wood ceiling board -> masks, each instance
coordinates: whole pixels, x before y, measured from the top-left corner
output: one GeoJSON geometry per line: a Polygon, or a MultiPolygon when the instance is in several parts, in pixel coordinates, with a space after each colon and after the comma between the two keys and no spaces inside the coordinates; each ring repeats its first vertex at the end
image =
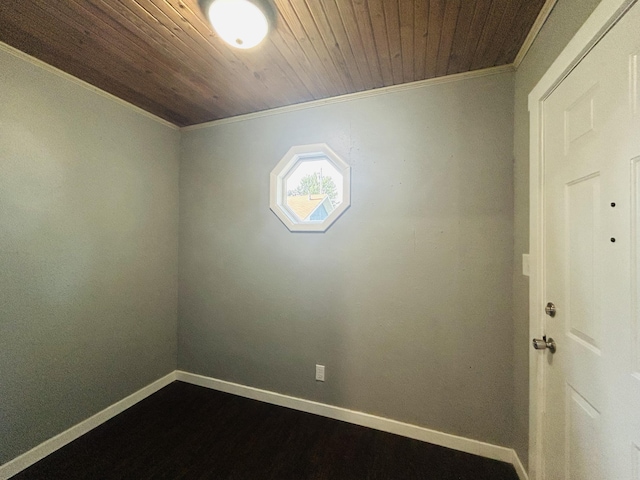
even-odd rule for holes
{"type": "Polygon", "coordinates": [[[361,91],[366,89],[345,32],[341,17],[333,0],[327,0],[321,1],[315,0],[307,1],[307,5],[322,37],[324,43],[327,49],[334,61],[334,65],[338,66],[339,70],[347,73],[348,80],[347,85],[351,86],[353,91],[361,91]]]}
{"type": "Polygon", "coordinates": [[[460,65],[460,71],[467,72],[472,70],[471,65],[473,64],[481,37],[484,30],[485,21],[489,13],[491,6],[491,0],[477,0],[476,8],[473,14],[473,18],[467,39],[467,44],[466,53],[460,65]]]}
{"type": "Polygon", "coordinates": [[[206,109],[213,109],[224,116],[230,116],[240,101],[245,101],[234,95],[227,95],[221,96],[216,93],[222,91],[222,85],[215,76],[215,72],[211,62],[207,62],[196,55],[192,56],[189,64],[185,64],[184,59],[187,58],[182,48],[187,48],[169,30],[163,28],[164,32],[160,33],[149,23],[142,19],[150,14],[138,5],[136,10],[132,10],[126,5],[111,6],[100,0],[89,0],[97,7],[104,9],[106,15],[109,15],[131,35],[139,38],[142,45],[146,42],[149,47],[147,51],[149,55],[158,60],[159,64],[169,64],[179,71],[202,97],[206,109]],[[168,39],[163,35],[170,35],[168,39]]]}
{"type": "Polygon", "coordinates": [[[427,0],[414,2],[414,40],[413,49],[414,55],[413,59],[414,65],[414,80],[425,79],[425,66],[428,30],[429,4],[427,0]]]}
{"type": "Polygon", "coordinates": [[[219,39],[194,0],[5,0],[0,5],[0,40],[174,124],[184,126],[325,98],[510,63],[515,59],[546,0],[272,0],[276,10],[276,22],[267,40],[252,50],[233,49],[219,39]]]}
{"type": "Polygon", "coordinates": [[[384,86],[389,86],[394,84],[390,51],[388,43],[386,25],[385,21],[383,4],[384,0],[368,0],[367,4],[369,8],[369,16],[373,32],[376,54],[378,58],[383,80],[384,86]]]}
{"type": "Polygon", "coordinates": [[[304,85],[309,95],[309,100],[327,97],[331,95],[325,88],[320,78],[316,72],[311,66],[303,51],[298,47],[295,39],[288,28],[283,27],[272,32],[269,39],[304,85]]]}
{"type": "Polygon", "coordinates": [[[533,27],[531,20],[539,15],[543,8],[548,8],[549,1],[545,2],[544,0],[530,1],[524,0],[504,44],[502,51],[496,62],[497,65],[513,63],[520,51],[530,31],[533,27]]]}
{"type": "Polygon", "coordinates": [[[384,20],[387,33],[387,40],[389,48],[389,52],[391,59],[393,83],[399,84],[404,82],[403,75],[402,50],[400,32],[398,2],[387,2],[383,1],[384,20]]]}
{"type": "Polygon", "coordinates": [[[95,39],[100,46],[118,53],[118,63],[125,65],[134,65],[139,69],[144,71],[144,78],[151,81],[144,84],[145,88],[152,89],[161,86],[168,92],[175,92],[177,102],[188,105],[190,110],[201,110],[202,115],[206,117],[207,113],[201,100],[209,95],[204,86],[191,81],[180,72],[179,68],[161,58],[155,57],[150,58],[149,53],[154,51],[149,44],[140,45],[137,38],[127,35],[127,30],[113,25],[115,22],[112,16],[99,16],[100,12],[93,8],[91,2],[84,0],[80,2],[76,0],[71,0],[53,10],[66,15],[66,21],[77,29],[84,28],[84,34],[88,37],[95,39]],[[74,25],[75,19],[83,17],[90,21],[74,25]],[[179,93],[174,86],[180,82],[184,87],[179,93]],[[160,70],[165,72],[165,76],[160,76],[156,73],[160,70]]]}
{"type": "MultiPolygon", "coordinates": [[[[341,14],[335,0],[328,0],[324,1],[325,9],[329,24],[333,31],[337,42],[344,56],[347,63],[352,70],[355,69],[351,74],[352,78],[357,75],[361,86],[358,91],[374,88],[375,84],[365,58],[361,53],[363,49],[357,26],[354,21],[353,13],[346,18],[349,23],[345,22],[345,18],[341,14]],[[350,35],[349,28],[353,31],[350,35]],[[350,45],[353,41],[355,46],[350,45]]],[[[350,2],[345,2],[338,0],[339,3],[350,6],[350,2]]]]}
{"type": "MultiPolygon", "coordinates": [[[[233,53],[235,58],[248,67],[254,78],[264,85],[264,89],[270,93],[274,100],[268,107],[271,108],[285,104],[300,102],[300,92],[307,90],[297,76],[288,76],[280,65],[285,64],[278,50],[272,47],[268,42],[266,42],[251,50],[234,49],[226,47],[219,51],[233,53]]],[[[178,9],[174,8],[181,16],[183,21],[196,26],[196,30],[201,36],[202,40],[206,41],[213,48],[220,44],[212,32],[210,26],[197,5],[193,8],[183,1],[177,0],[178,9]]]]}
{"type": "Polygon", "coordinates": [[[14,32],[13,38],[22,38],[23,52],[33,56],[37,55],[42,61],[62,71],[62,67],[58,66],[61,61],[65,66],[65,71],[78,78],[82,78],[88,83],[106,92],[109,87],[111,94],[125,101],[133,104],[135,100],[140,108],[162,118],[170,118],[187,123],[187,119],[159,104],[145,98],[140,98],[137,93],[115,79],[106,78],[103,73],[80,61],[73,57],[68,57],[63,53],[54,48],[49,40],[42,41],[21,29],[13,31],[14,26],[7,22],[2,25],[5,32],[14,32]]]}
{"type": "Polygon", "coordinates": [[[523,1],[509,0],[506,4],[502,17],[494,35],[492,36],[491,41],[485,55],[484,61],[481,68],[487,68],[495,65],[498,58],[507,39],[518,12],[519,8],[523,1]]]}
{"type": "Polygon", "coordinates": [[[362,48],[358,48],[357,40],[351,42],[356,49],[356,55],[365,57],[373,80],[374,88],[379,88],[385,86],[384,80],[381,71],[380,63],[375,44],[374,34],[368,9],[365,0],[353,0],[350,2],[343,2],[339,0],[338,5],[345,25],[349,24],[347,19],[353,11],[355,26],[350,29],[353,37],[359,36],[362,48]]]}
{"type": "Polygon", "coordinates": [[[489,49],[496,31],[499,26],[506,8],[506,4],[512,0],[492,0],[490,7],[484,22],[482,33],[477,45],[471,67],[471,70],[481,69],[486,62],[486,56],[490,54],[489,49]]]}
{"type": "Polygon", "coordinates": [[[260,55],[260,51],[265,48],[265,44],[258,47],[251,53],[243,50],[233,49],[222,42],[217,40],[204,20],[192,10],[185,7],[183,2],[175,2],[177,7],[169,2],[138,0],[151,7],[155,5],[164,16],[159,17],[169,25],[177,35],[181,35],[185,43],[189,45],[210,61],[215,59],[219,66],[217,70],[225,82],[221,95],[235,94],[242,95],[245,99],[244,104],[237,107],[235,115],[248,112],[273,108],[287,103],[289,99],[290,84],[280,90],[278,94],[274,94],[274,89],[269,88],[264,55],[260,55]]]}
{"type": "Polygon", "coordinates": [[[476,0],[467,0],[462,2],[459,14],[452,46],[451,46],[447,70],[443,75],[452,72],[460,72],[461,64],[466,52],[469,36],[470,29],[476,12],[476,0]]]}
{"type": "MultiPolygon", "coordinates": [[[[181,118],[189,118],[181,111],[184,107],[177,99],[176,94],[162,86],[154,86],[156,90],[154,100],[149,99],[128,85],[139,83],[141,75],[108,57],[104,58],[89,54],[101,48],[92,37],[80,32],[64,23],[47,17],[47,12],[35,7],[36,15],[29,18],[28,23],[21,13],[15,12],[10,19],[3,20],[3,26],[12,24],[15,19],[19,23],[13,26],[22,30],[26,35],[25,50],[32,55],[42,57],[41,49],[46,45],[47,57],[42,60],[81,79],[86,75],[90,76],[88,81],[99,88],[111,92],[112,82],[117,96],[135,104],[139,103],[148,106],[154,103],[163,106],[161,118],[167,114],[181,118]],[[61,38],[65,38],[66,42],[57,42],[61,38]],[[120,87],[125,85],[127,89],[123,91],[120,87]],[[91,73],[98,72],[97,76],[91,73]]],[[[3,28],[0,33],[11,32],[11,29],[3,28]]]]}
{"type": "Polygon", "coordinates": [[[431,78],[435,77],[441,34],[443,27],[445,8],[445,0],[430,0],[429,5],[429,13],[426,56],[425,57],[425,69],[424,78],[431,78]]]}
{"type": "Polygon", "coordinates": [[[336,89],[335,84],[333,84],[326,64],[320,58],[314,47],[309,40],[302,23],[296,12],[288,0],[276,0],[276,6],[279,14],[278,23],[278,29],[284,31],[288,30],[292,36],[291,48],[295,50],[299,49],[303,52],[306,58],[309,68],[317,72],[324,91],[330,96],[336,96],[341,94],[341,91],[336,89]]]}
{"type": "Polygon", "coordinates": [[[252,99],[258,109],[267,109],[272,107],[274,102],[262,82],[244,81],[253,75],[251,63],[245,64],[235,56],[235,49],[226,48],[219,41],[211,45],[206,37],[211,33],[207,31],[203,34],[197,30],[195,25],[184,19],[169,2],[158,0],[136,0],[139,4],[153,15],[157,21],[171,31],[195,52],[206,60],[218,63],[221,72],[225,72],[237,82],[238,88],[231,90],[237,94],[247,94],[247,102],[251,103],[252,99]]]}
{"type": "Polygon", "coordinates": [[[403,80],[405,83],[415,81],[414,71],[415,67],[414,56],[414,29],[415,1],[411,0],[400,0],[399,5],[400,41],[402,49],[402,62],[403,80]]]}
{"type": "Polygon", "coordinates": [[[228,88],[226,95],[219,94],[231,84],[224,77],[220,78],[217,73],[226,67],[217,58],[212,58],[209,54],[191,46],[176,35],[170,23],[168,18],[164,18],[164,25],[159,19],[163,18],[160,11],[155,11],[155,15],[139,3],[126,1],[126,2],[116,2],[119,13],[129,19],[139,30],[141,36],[155,40],[156,50],[168,57],[187,75],[199,78],[205,85],[212,100],[211,105],[220,105],[216,112],[222,116],[230,115],[239,109],[249,108],[250,100],[243,90],[238,92],[228,88]]]}
{"type": "Polygon", "coordinates": [[[461,31],[457,29],[461,6],[461,0],[446,0],[443,24],[441,32],[436,67],[436,77],[446,75],[450,57],[452,51],[453,41],[456,33],[461,34],[461,31]]]}
{"type": "MultiPolygon", "coordinates": [[[[50,16],[48,11],[40,9],[38,2],[30,2],[30,16],[23,16],[22,12],[14,10],[11,16],[2,20],[3,26],[9,24],[14,20],[19,19],[19,28],[23,30],[30,39],[37,39],[50,46],[48,58],[44,58],[40,47],[35,49],[23,48],[29,53],[73,75],[83,79],[96,86],[174,123],[182,121],[189,122],[188,117],[203,118],[210,116],[202,106],[202,100],[190,105],[179,97],[175,91],[165,85],[154,83],[151,75],[158,77],[159,69],[155,64],[148,74],[138,68],[138,64],[129,57],[124,61],[118,60],[117,55],[104,56],[98,54],[107,40],[100,35],[94,35],[82,25],[69,18],[70,23],[65,23],[63,9],[55,8],[56,17],[50,16]],[[84,66],[100,75],[86,75],[84,66]],[[127,85],[127,95],[123,94],[118,85],[127,85]],[[165,108],[148,109],[153,103],[165,108]],[[145,95],[145,91],[152,92],[151,98],[145,95]],[[178,117],[183,120],[173,120],[178,117]]],[[[51,8],[46,2],[41,2],[42,7],[51,8]]]]}
{"type": "MultiPolygon", "coordinates": [[[[325,67],[331,83],[335,90],[341,94],[352,93],[351,81],[343,63],[342,66],[331,54],[320,33],[309,8],[305,0],[289,0],[304,29],[305,34],[302,41],[307,41],[313,46],[321,62],[325,67]]],[[[311,0],[316,2],[319,0],[311,0]]]]}

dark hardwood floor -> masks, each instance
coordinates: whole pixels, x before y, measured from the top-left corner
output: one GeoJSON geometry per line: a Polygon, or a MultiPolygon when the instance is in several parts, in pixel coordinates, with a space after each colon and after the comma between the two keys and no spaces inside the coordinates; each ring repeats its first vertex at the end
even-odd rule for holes
{"type": "Polygon", "coordinates": [[[15,480],[40,479],[253,479],[303,480],[310,479],[332,479],[517,480],[517,474],[511,465],[351,424],[235,396],[180,382],[174,382],[126,411],[15,476],[15,480]]]}

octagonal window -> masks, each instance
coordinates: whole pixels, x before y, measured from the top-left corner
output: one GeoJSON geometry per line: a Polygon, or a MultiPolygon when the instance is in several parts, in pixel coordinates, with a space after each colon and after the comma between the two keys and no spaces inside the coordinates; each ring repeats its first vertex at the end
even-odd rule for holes
{"type": "Polygon", "coordinates": [[[325,143],[292,147],[274,169],[271,173],[270,198],[271,209],[291,231],[324,231],[350,206],[350,167],[334,152],[325,143]]]}

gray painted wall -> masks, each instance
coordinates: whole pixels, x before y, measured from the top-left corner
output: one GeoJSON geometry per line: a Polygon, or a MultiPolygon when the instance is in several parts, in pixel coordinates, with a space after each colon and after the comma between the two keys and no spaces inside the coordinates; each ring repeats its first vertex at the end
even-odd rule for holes
{"type": "Polygon", "coordinates": [[[513,401],[513,330],[511,306],[513,243],[513,74],[509,73],[428,87],[184,132],[182,138],[180,182],[180,254],[178,367],[184,370],[391,418],[501,445],[511,445],[513,401]],[[326,142],[352,166],[352,206],[325,234],[291,233],[268,208],[270,171],[293,144],[326,142]],[[314,364],[326,364],[326,383],[314,382],[314,364]]]}
{"type": "Polygon", "coordinates": [[[178,183],[179,132],[50,72],[0,50],[0,276],[0,465],[176,369],[178,183]]]}
{"type": "Polygon", "coordinates": [[[515,78],[514,173],[514,243],[513,300],[514,322],[514,365],[513,372],[515,380],[514,408],[515,416],[514,447],[524,465],[527,465],[528,453],[529,391],[529,368],[528,359],[530,346],[529,327],[528,277],[522,275],[522,254],[529,252],[529,128],[528,95],[587,18],[601,1],[598,0],[558,0],[550,16],[517,71],[515,78]]]}

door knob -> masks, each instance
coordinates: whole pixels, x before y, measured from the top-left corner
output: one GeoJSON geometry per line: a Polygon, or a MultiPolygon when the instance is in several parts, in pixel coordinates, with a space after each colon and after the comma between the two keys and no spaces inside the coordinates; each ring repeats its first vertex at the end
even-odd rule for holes
{"type": "Polygon", "coordinates": [[[551,337],[547,339],[547,337],[543,335],[543,339],[538,339],[534,338],[532,342],[534,349],[539,350],[549,349],[552,354],[557,350],[555,341],[551,337]]]}

